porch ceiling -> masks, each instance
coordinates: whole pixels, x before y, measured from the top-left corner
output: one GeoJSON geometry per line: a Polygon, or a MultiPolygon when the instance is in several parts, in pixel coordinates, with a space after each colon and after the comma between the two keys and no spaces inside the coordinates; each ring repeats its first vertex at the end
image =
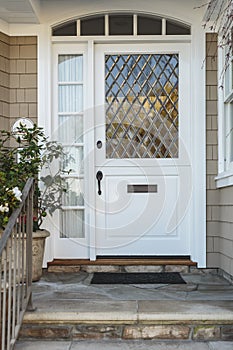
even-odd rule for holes
{"type": "MultiPolygon", "coordinates": [[[[77,2],[81,4],[85,1],[81,0],[80,1],[74,0],[0,0],[0,19],[10,24],[28,24],[35,24],[43,22],[44,17],[48,16],[48,12],[51,13],[53,8],[57,8],[57,5],[61,6],[62,3],[67,5],[67,9],[73,6],[77,6],[77,2]]],[[[204,0],[180,0],[187,4],[189,2],[193,7],[193,3],[196,6],[203,6],[203,3],[207,2],[204,0]]],[[[93,1],[93,5],[95,8],[95,1],[91,0],[89,3],[91,5],[93,1]]],[[[219,0],[209,0],[214,3],[219,0]]],[[[65,8],[61,7],[63,12],[65,8]]],[[[162,0],[165,1],[170,1],[168,0],[162,0]]],[[[205,15],[208,16],[208,14],[205,15]]]]}
{"type": "Polygon", "coordinates": [[[39,21],[38,17],[38,13],[40,5],[40,0],[0,0],[0,19],[3,20],[8,23],[38,23],[39,21]]]}

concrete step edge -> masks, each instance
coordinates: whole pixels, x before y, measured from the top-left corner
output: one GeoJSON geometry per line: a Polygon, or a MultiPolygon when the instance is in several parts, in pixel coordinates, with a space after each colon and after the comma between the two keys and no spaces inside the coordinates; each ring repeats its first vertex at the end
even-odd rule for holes
{"type": "Polygon", "coordinates": [[[233,324],[233,311],[226,311],[223,313],[219,313],[219,311],[208,313],[190,313],[186,314],[182,313],[161,313],[129,312],[98,312],[92,311],[94,312],[27,312],[24,317],[24,323],[49,323],[53,322],[58,323],[64,322],[65,323],[78,323],[82,322],[89,323],[106,323],[110,322],[113,323],[155,323],[172,322],[176,323],[189,322],[205,322],[209,321],[217,323],[218,322],[224,323],[233,324]]]}

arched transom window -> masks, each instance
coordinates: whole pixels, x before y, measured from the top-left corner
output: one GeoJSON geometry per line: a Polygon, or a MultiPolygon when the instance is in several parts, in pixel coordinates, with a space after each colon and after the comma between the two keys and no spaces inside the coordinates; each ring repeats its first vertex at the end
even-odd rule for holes
{"type": "Polygon", "coordinates": [[[108,14],[94,15],[77,19],[72,21],[66,22],[52,28],[52,36],[99,36],[134,35],[191,35],[191,27],[184,23],[161,17],[141,14],[115,13],[108,14]]]}

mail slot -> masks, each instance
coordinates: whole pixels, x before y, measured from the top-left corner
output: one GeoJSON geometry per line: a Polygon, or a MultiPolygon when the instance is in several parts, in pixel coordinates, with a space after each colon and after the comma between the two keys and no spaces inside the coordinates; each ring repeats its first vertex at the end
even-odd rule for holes
{"type": "Polygon", "coordinates": [[[151,185],[143,184],[128,184],[127,187],[127,192],[130,193],[156,193],[158,192],[158,188],[157,184],[149,184],[151,185]]]}

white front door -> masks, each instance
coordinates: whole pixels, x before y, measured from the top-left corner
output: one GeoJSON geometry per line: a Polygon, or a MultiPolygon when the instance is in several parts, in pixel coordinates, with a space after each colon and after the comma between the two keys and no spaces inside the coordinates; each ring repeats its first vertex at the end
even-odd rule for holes
{"type": "Polygon", "coordinates": [[[191,129],[190,76],[190,48],[188,43],[156,43],[138,44],[83,44],[55,45],[54,52],[56,63],[54,67],[54,79],[57,87],[54,91],[54,130],[58,130],[58,138],[73,156],[73,163],[66,165],[66,169],[72,168],[72,172],[66,175],[72,191],[64,197],[63,206],[54,235],[54,257],[59,258],[89,258],[93,259],[97,256],[121,255],[132,256],[190,255],[191,217],[189,206],[191,195],[191,166],[190,151],[191,129]]]}
{"type": "Polygon", "coordinates": [[[190,57],[188,44],[141,44],[96,44],[95,49],[95,114],[95,142],[96,210],[95,252],[97,256],[126,255],[151,255],[190,255],[190,213],[187,209],[190,198],[191,162],[189,157],[191,132],[190,123],[190,57]]]}

